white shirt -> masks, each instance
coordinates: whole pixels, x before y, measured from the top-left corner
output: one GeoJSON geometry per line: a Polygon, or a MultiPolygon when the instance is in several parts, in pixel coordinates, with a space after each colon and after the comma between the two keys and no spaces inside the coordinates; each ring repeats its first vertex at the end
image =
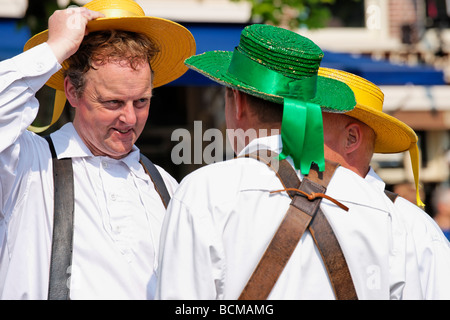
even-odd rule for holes
{"type": "MultiPolygon", "coordinates": [[[[286,193],[269,193],[284,188],[271,169],[254,159],[239,158],[203,167],[187,176],[180,184],[171,201],[164,222],[162,232],[156,297],[162,299],[237,299],[270,241],[287,210],[291,200],[286,193]]],[[[321,207],[333,228],[345,255],[359,299],[401,299],[405,284],[406,260],[391,257],[405,257],[404,236],[399,233],[393,221],[398,219],[393,203],[380,191],[352,171],[339,166],[325,193],[349,207],[348,213],[324,198],[321,207]]],[[[324,265],[310,233],[306,231],[270,294],[269,299],[335,299],[324,265]]],[[[281,153],[282,147],[280,135],[253,140],[241,154],[253,152],[257,149],[268,149],[281,153]]],[[[410,290],[420,291],[422,284],[418,277],[407,283],[410,290]]],[[[421,261],[417,260],[414,252],[407,252],[413,255],[407,260],[419,269],[421,261]]]]}
{"type": "MultiPolygon", "coordinates": [[[[402,197],[398,197],[395,202],[395,208],[398,213],[393,221],[394,228],[397,230],[398,237],[397,246],[392,254],[393,263],[403,263],[407,266],[404,275],[405,281],[405,285],[403,291],[403,299],[427,299],[434,300],[439,299],[446,300],[450,300],[450,243],[434,220],[424,211],[414,204],[402,197]],[[420,282],[420,290],[417,290],[416,286],[409,286],[410,282],[420,282]]],[[[366,180],[381,191],[385,190],[385,184],[372,168],[366,176],[366,180]]]]}
{"type": "MultiPolygon", "coordinates": [[[[165,208],[149,177],[139,163],[139,149],[134,146],[132,152],[123,159],[117,160],[107,157],[93,156],[76,132],[72,124],[69,123],[51,135],[58,158],[69,157],[73,158],[75,200],[73,252],[73,263],[70,271],[70,299],[153,299],[154,293],[160,230],[165,208]]],[[[47,142],[41,137],[26,130],[38,113],[38,102],[33,95],[47,80],[60,67],[50,49],[45,43],[11,59],[0,63],[0,178],[0,299],[47,299],[50,254],[53,223],[53,179],[51,154],[47,142]]],[[[178,184],[167,172],[158,167],[171,195],[178,184]]]]}

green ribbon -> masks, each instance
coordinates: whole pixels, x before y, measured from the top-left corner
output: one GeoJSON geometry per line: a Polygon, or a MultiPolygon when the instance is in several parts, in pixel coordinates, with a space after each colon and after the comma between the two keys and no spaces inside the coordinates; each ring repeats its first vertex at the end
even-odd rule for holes
{"type": "Polygon", "coordinates": [[[294,162],[296,169],[300,169],[303,175],[307,175],[313,162],[317,164],[320,172],[325,170],[323,128],[321,108],[316,104],[305,102],[290,98],[284,98],[284,107],[281,134],[283,145],[283,149],[279,159],[284,159],[290,155],[294,162]]]}
{"type": "Polygon", "coordinates": [[[250,86],[261,92],[272,95],[282,96],[284,98],[283,115],[281,133],[283,149],[279,159],[284,159],[290,155],[293,159],[295,168],[301,170],[302,174],[308,174],[313,162],[317,164],[320,171],[325,171],[323,127],[321,108],[316,104],[308,101],[316,95],[317,75],[298,80],[287,77],[278,72],[268,69],[261,64],[251,59],[235,48],[228,71],[229,75],[250,86]]]}

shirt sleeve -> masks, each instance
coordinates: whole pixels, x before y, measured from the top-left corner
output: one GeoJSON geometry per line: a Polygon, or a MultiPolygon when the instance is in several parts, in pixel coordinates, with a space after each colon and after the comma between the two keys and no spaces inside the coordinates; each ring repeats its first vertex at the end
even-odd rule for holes
{"type": "Polygon", "coordinates": [[[0,61],[0,133],[2,137],[0,140],[0,154],[18,139],[18,138],[28,127],[34,120],[37,114],[39,105],[38,101],[35,96],[36,92],[42,87],[51,76],[61,68],[49,46],[44,43],[8,60],[0,61]]]}
{"type": "MultiPolygon", "coordinates": [[[[429,300],[446,300],[450,299],[450,248],[448,240],[445,237],[439,227],[427,213],[405,199],[399,197],[395,203],[396,207],[403,215],[405,222],[408,227],[408,236],[412,237],[415,248],[415,259],[418,266],[423,298],[429,300]]],[[[409,263],[414,263],[410,260],[409,263]]]]}
{"type": "Polygon", "coordinates": [[[0,218],[5,215],[5,206],[13,190],[17,190],[16,180],[20,178],[21,170],[30,170],[29,162],[34,159],[34,134],[26,130],[33,121],[38,113],[39,103],[35,96],[36,92],[40,89],[53,74],[61,68],[49,46],[44,43],[12,58],[0,62],[0,179],[0,218]]]}

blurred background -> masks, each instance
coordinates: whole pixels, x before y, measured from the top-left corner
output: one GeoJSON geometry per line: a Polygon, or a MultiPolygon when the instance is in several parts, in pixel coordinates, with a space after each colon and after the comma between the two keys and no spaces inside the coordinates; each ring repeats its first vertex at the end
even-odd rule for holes
{"type": "MultiPolygon", "coordinates": [[[[450,57],[450,0],[246,0],[140,0],[139,3],[147,15],[170,19],[182,24],[192,32],[196,40],[198,53],[211,50],[233,50],[238,43],[242,28],[251,23],[269,23],[291,29],[311,39],[319,45],[325,53],[322,66],[340,69],[359,75],[381,87],[385,95],[384,111],[406,123],[417,132],[421,153],[421,170],[420,174],[422,197],[427,206],[426,211],[433,216],[436,210],[432,203],[436,188],[448,188],[450,181],[450,57]]],[[[194,72],[188,71],[184,76],[170,84],[155,89],[149,120],[143,134],[137,144],[145,154],[180,181],[185,175],[202,166],[203,162],[193,158],[189,163],[175,165],[171,159],[171,151],[180,141],[172,141],[172,132],[179,127],[189,130],[194,138],[194,121],[202,121],[202,133],[211,128],[219,128],[225,134],[223,88],[194,72]]],[[[72,5],[83,5],[88,1],[47,0],[0,0],[0,61],[20,53],[30,36],[47,28],[47,20],[54,10],[72,5]]],[[[409,154],[405,153],[390,155],[377,154],[373,159],[372,165],[389,187],[408,198],[413,180],[409,154]]],[[[34,125],[47,125],[51,120],[54,91],[45,86],[37,95],[42,107],[34,125]]],[[[41,135],[48,134],[70,120],[73,115],[70,107],[66,107],[60,121],[41,135]]],[[[204,147],[212,143],[200,137],[204,147]]],[[[191,140],[192,147],[197,141],[191,140]]],[[[223,153],[223,158],[231,156],[223,153]]]]}

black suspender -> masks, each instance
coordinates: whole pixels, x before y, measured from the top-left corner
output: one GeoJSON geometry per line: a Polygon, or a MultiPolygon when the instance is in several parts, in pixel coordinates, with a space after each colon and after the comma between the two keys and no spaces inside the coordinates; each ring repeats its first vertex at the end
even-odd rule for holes
{"type": "Polygon", "coordinates": [[[50,267],[50,272],[48,300],[69,300],[69,285],[70,267],[72,263],[73,235],[74,194],[73,171],[71,158],[57,159],[53,143],[50,137],[46,136],[52,154],[53,164],[54,192],[54,221],[51,256],[50,267]]]}
{"type": "MultiPolygon", "coordinates": [[[[73,242],[74,190],[72,159],[68,158],[58,159],[56,153],[52,140],[49,135],[45,137],[49,145],[52,156],[53,166],[54,192],[54,221],[51,256],[48,300],[69,300],[70,286],[69,280],[72,261],[73,242]]],[[[140,162],[151,179],[166,209],[171,197],[168,192],[162,177],[156,167],[148,158],[141,154],[140,162]]]]}
{"type": "Polygon", "coordinates": [[[156,167],[146,156],[141,153],[140,156],[140,162],[141,164],[144,168],[146,172],[150,177],[155,186],[156,191],[157,191],[160,196],[165,207],[166,209],[168,205],[170,200],[170,196],[168,192],[163,179],[156,167]]]}

